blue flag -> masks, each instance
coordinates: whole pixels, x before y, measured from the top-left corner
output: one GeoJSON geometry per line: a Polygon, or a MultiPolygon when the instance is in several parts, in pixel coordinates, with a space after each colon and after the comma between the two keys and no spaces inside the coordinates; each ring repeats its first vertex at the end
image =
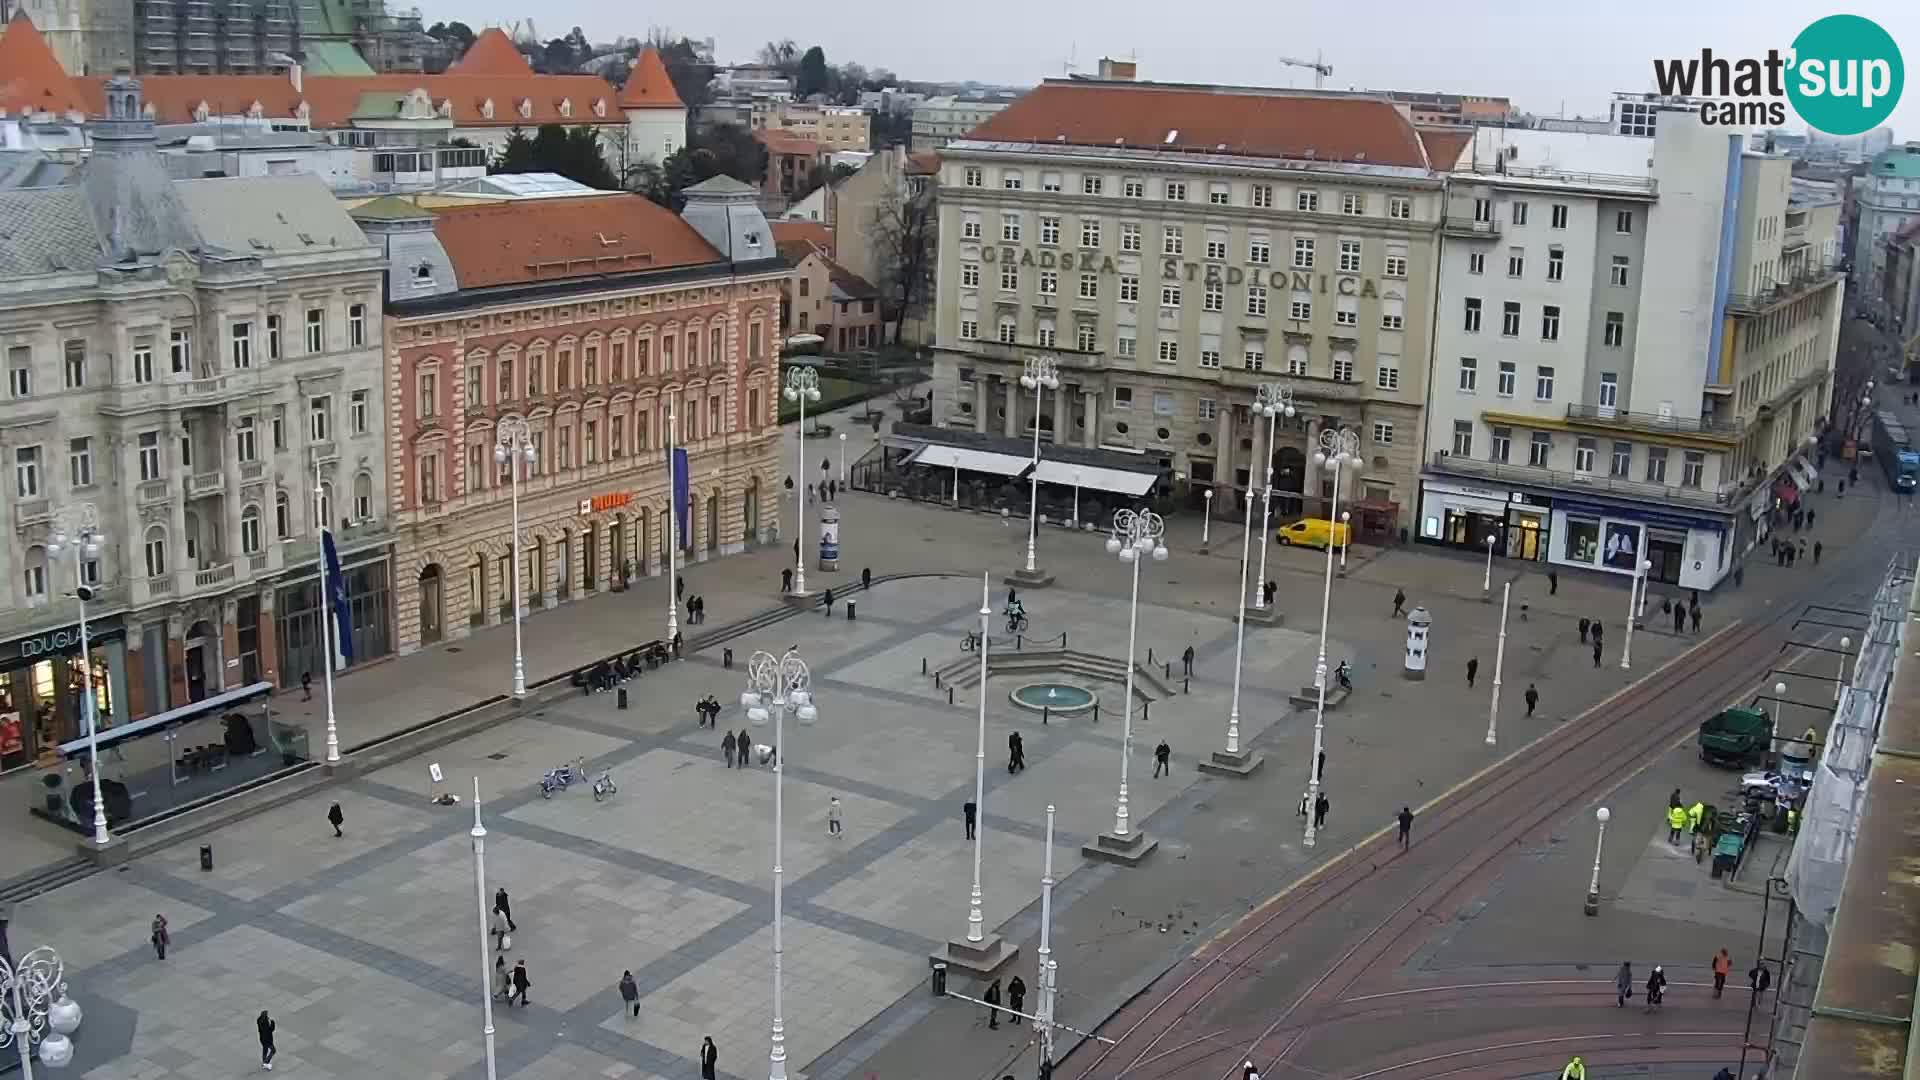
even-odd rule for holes
{"type": "Polygon", "coordinates": [[[335,622],[335,644],[341,665],[349,665],[353,662],[352,627],[345,580],[340,567],[336,546],[330,529],[323,529],[322,538],[325,573],[325,589],[328,614],[335,622]]]}
{"type": "Polygon", "coordinates": [[[675,449],[672,453],[672,492],[678,544],[682,549],[691,546],[688,518],[690,509],[689,461],[686,449],[675,449]]]}

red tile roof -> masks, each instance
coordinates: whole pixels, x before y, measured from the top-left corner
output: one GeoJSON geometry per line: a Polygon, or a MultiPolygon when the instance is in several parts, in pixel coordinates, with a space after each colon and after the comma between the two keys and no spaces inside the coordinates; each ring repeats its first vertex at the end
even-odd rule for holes
{"type": "Polygon", "coordinates": [[[12,116],[32,112],[45,112],[60,115],[85,109],[87,104],[26,14],[22,10],[14,15],[0,39],[0,109],[12,116]]]}
{"type": "Polygon", "coordinates": [[[434,232],[451,260],[461,289],[562,280],[600,275],[724,263],[724,258],[679,216],[637,194],[610,194],[605,196],[505,202],[435,210],[434,232]]]}
{"type": "Polygon", "coordinates": [[[632,67],[618,100],[621,107],[628,109],[683,109],[684,105],[675,88],[658,50],[651,45],[643,49],[632,67]]]}
{"type": "Polygon", "coordinates": [[[877,298],[880,291],[865,279],[828,258],[827,265],[829,275],[833,283],[850,297],[857,299],[877,298]]]}
{"type": "Polygon", "coordinates": [[[447,74],[466,75],[530,75],[534,72],[524,56],[506,33],[497,28],[489,28],[481,33],[465,53],[447,69],[447,74]]]}
{"type": "Polygon", "coordinates": [[[1426,159],[1413,126],[1390,102],[1376,98],[1319,96],[1304,92],[1145,83],[1072,82],[1048,80],[975,129],[971,139],[1225,153],[1249,156],[1426,168],[1426,159]]]}
{"type": "Polygon", "coordinates": [[[799,156],[821,156],[826,150],[817,140],[807,138],[777,129],[760,129],[753,132],[753,136],[768,148],[769,154],[779,154],[799,156]]]}
{"type": "MultiPolygon", "coordinates": [[[[160,123],[191,123],[196,106],[204,102],[214,115],[242,115],[257,101],[267,117],[294,117],[302,100],[310,107],[310,121],[315,128],[345,128],[367,92],[388,92],[399,98],[416,89],[424,89],[435,107],[450,100],[453,122],[460,127],[530,127],[542,124],[616,124],[625,121],[613,87],[600,77],[585,75],[426,75],[401,73],[366,76],[308,76],[298,92],[287,77],[268,75],[141,75],[144,95],[160,123]],[[522,99],[530,102],[530,115],[522,117],[518,109],[522,99]],[[492,100],[493,117],[484,116],[483,103],[492,100]],[[561,101],[571,102],[571,116],[561,112],[561,101]],[[595,115],[594,102],[604,102],[604,115],[595,115]]],[[[73,79],[91,115],[105,112],[104,78],[73,79]]]]}
{"type": "Polygon", "coordinates": [[[1473,128],[1421,128],[1418,133],[1426,148],[1431,167],[1437,171],[1450,171],[1457,163],[1464,148],[1474,137],[1473,128]]]}
{"type": "Polygon", "coordinates": [[[820,250],[830,257],[835,253],[834,233],[832,229],[820,222],[800,220],[788,220],[770,222],[774,238],[785,254],[788,243],[804,243],[820,250]]]}

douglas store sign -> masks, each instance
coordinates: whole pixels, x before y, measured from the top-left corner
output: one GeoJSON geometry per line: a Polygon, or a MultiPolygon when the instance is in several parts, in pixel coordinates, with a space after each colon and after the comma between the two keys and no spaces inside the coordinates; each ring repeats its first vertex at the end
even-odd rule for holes
{"type": "MultiPolygon", "coordinates": [[[[47,656],[62,655],[77,650],[81,641],[79,627],[75,625],[46,632],[17,642],[15,647],[17,659],[31,661],[47,656]]],[[[88,635],[91,644],[95,644],[120,634],[122,629],[119,625],[102,622],[89,624],[88,635]]]]}

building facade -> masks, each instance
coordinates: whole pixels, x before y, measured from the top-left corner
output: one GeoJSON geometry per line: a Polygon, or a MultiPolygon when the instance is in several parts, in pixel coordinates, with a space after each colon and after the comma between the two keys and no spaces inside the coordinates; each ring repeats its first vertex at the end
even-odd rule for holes
{"type": "Polygon", "coordinates": [[[1888,241],[1910,224],[1920,220],[1920,142],[1909,143],[1884,151],[1873,158],[1864,174],[1854,180],[1854,205],[1852,209],[1857,221],[1853,233],[1852,264],[1855,278],[1875,285],[1883,279],[1888,241]]]}
{"type": "Polygon", "coordinates": [[[1826,415],[1843,293],[1832,232],[1839,206],[1792,203],[1789,160],[1746,151],[1745,138],[1670,112],[1651,137],[1482,129],[1452,169],[1441,246],[1439,296],[1418,533],[1420,540],[1513,559],[1629,574],[1647,560],[1652,581],[1710,589],[1767,530],[1776,499],[1798,500],[1772,486],[1787,476],[1826,415]]]}
{"type": "Polygon", "coordinates": [[[393,198],[355,211],[392,264],[387,306],[388,346],[384,400],[391,420],[385,456],[401,586],[396,604],[397,643],[403,653],[513,618],[512,468],[494,457],[503,428],[525,423],[536,458],[520,465],[521,600],[531,610],[614,589],[666,569],[669,538],[677,530],[682,561],[704,561],[777,539],[778,427],[776,421],[780,286],[787,274],[750,188],[722,177],[690,189],[684,219],[633,194],[423,211],[393,198]],[[687,452],[688,503],[683,528],[669,530],[672,449],[687,452]]]}
{"type": "Polygon", "coordinates": [[[309,176],[171,181],[155,148],[136,81],[108,83],[109,112],[94,127],[94,149],[69,186],[0,192],[0,219],[10,236],[0,255],[0,349],[8,368],[8,393],[0,408],[0,448],[12,470],[1,509],[0,756],[10,768],[78,732],[76,574],[96,592],[89,614],[94,680],[103,724],[125,723],[260,680],[291,686],[320,667],[318,525],[332,524],[348,578],[356,661],[390,652],[379,310],[383,260],[319,180],[309,176]],[[79,563],[49,547],[63,515],[91,512],[108,539],[98,558],[79,563]]]}
{"type": "MultiPolygon", "coordinates": [[[[1232,88],[1051,80],[940,154],[933,423],[1020,436],[1038,423],[1042,439],[1145,457],[1198,507],[1202,490],[1245,492],[1272,466],[1281,514],[1321,512],[1332,481],[1310,464],[1320,431],[1334,426],[1358,431],[1364,463],[1355,489],[1370,530],[1395,530],[1415,494],[1442,185],[1414,128],[1396,106],[1380,98],[1232,88]],[[1297,417],[1281,424],[1274,446],[1250,410],[1260,383],[1290,386],[1297,417]],[[1030,355],[1056,358],[1063,386],[1039,411],[1017,382],[1030,355]]],[[[1238,498],[1214,498],[1215,513],[1236,514],[1238,498]]]]}
{"type": "Polygon", "coordinates": [[[989,96],[943,95],[925,98],[913,105],[911,124],[911,151],[918,152],[938,150],[954,140],[964,137],[975,128],[1006,108],[1015,98],[1009,93],[989,96]]]}

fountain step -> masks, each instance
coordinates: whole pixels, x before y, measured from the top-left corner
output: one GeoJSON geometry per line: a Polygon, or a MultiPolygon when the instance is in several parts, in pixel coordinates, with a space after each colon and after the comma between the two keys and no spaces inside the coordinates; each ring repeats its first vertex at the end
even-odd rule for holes
{"type": "MultiPolygon", "coordinates": [[[[1122,684],[1126,681],[1127,667],[1123,659],[1060,649],[1031,649],[1022,651],[989,652],[988,664],[990,675],[1060,673],[1122,684]]],[[[978,685],[980,664],[977,656],[969,654],[936,670],[942,687],[950,686],[964,690],[978,685]]],[[[1175,691],[1162,677],[1161,672],[1136,661],[1135,668],[1135,694],[1145,700],[1158,700],[1174,696],[1175,691]]]]}
{"type": "MultiPolygon", "coordinates": [[[[1319,706],[1319,689],[1313,686],[1303,686],[1298,693],[1289,695],[1289,702],[1293,707],[1303,709],[1313,709],[1319,706]]],[[[1337,686],[1333,686],[1326,689],[1325,704],[1326,709],[1331,710],[1343,703],[1350,695],[1350,691],[1337,686]]]]}
{"type": "Polygon", "coordinates": [[[1159,841],[1134,828],[1126,838],[1120,838],[1109,832],[1099,834],[1093,842],[1083,845],[1082,854],[1087,858],[1132,867],[1138,865],[1157,849],[1159,841]]]}
{"type": "Polygon", "coordinates": [[[1237,753],[1229,753],[1225,751],[1214,751],[1209,759],[1202,760],[1197,767],[1201,772],[1213,775],[1237,778],[1247,778],[1260,769],[1264,762],[1264,756],[1254,751],[1244,750],[1237,753]]]}

